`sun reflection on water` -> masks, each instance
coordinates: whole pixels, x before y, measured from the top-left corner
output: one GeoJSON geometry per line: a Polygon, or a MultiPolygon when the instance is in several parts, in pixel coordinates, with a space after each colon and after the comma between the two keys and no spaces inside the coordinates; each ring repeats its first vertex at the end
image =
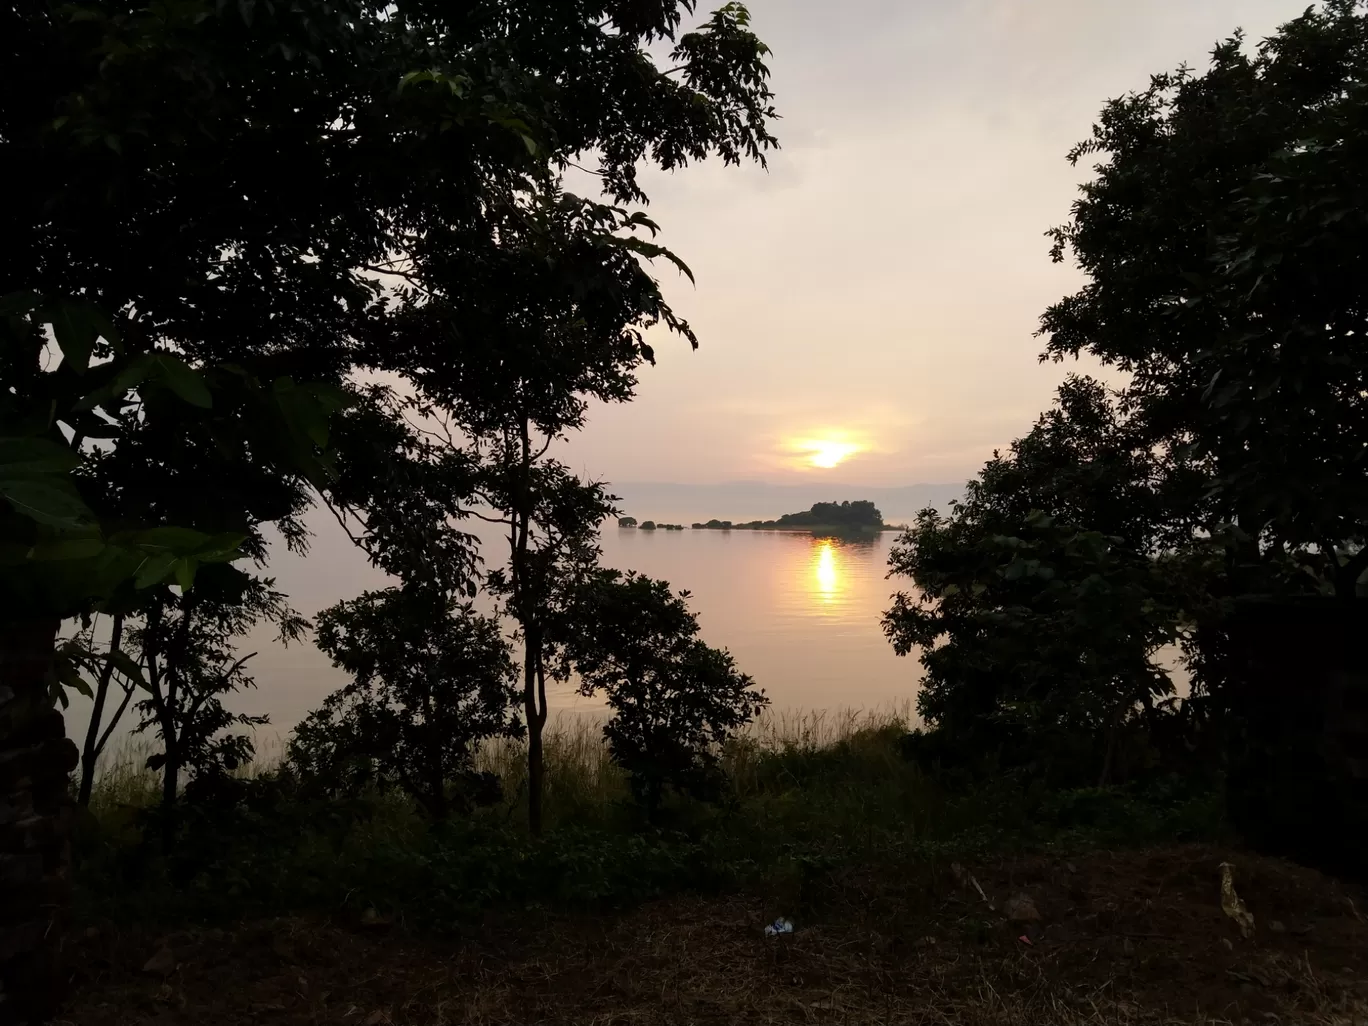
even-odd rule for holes
{"type": "Polygon", "coordinates": [[[836,554],[836,547],[830,539],[819,539],[814,543],[813,566],[813,578],[815,585],[815,596],[824,604],[830,604],[836,601],[843,589],[842,577],[836,554]]]}

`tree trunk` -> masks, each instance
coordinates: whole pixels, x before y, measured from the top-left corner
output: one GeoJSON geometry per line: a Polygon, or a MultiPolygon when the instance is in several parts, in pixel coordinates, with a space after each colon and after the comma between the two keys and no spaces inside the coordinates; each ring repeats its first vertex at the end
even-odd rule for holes
{"type": "Polygon", "coordinates": [[[60,995],[60,957],[65,915],[69,902],[71,800],[67,778],[80,758],[75,744],[66,738],[62,713],[53,707],[50,680],[60,619],[17,621],[0,626],[0,1022],[8,1026],[36,1026],[54,1015],[60,995]]]}
{"type": "Polygon", "coordinates": [[[524,706],[528,732],[528,817],[529,831],[533,837],[541,836],[543,825],[544,764],[543,759],[542,730],[545,720],[545,708],[539,708],[536,667],[539,661],[539,645],[534,640],[534,632],[528,632],[524,647],[524,706]]]}
{"type": "MultiPolygon", "coordinates": [[[[95,762],[100,752],[99,730],[114,668],[113,659],[109,658],[101,670],[81,758],[81,777],[78,802],[81,806],[88,806],[92,791],[95,762]]],[[[119,650],[124,622],[124,614],[114,614],[111,632],[110,655],[119,650]]]]}

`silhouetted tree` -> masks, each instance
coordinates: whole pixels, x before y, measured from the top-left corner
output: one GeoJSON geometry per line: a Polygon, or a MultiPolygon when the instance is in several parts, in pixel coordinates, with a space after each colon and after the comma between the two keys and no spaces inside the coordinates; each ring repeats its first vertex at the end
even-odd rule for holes
{"type": "Polygon", "coordinates": [[[1327,591],[1352,600],[1368,561],[1368,351],[1363,344],[1367,284],[1358,272],[1368,237],[1363,167],[1368,145],[1361,128],[1368,106],[1368,6],[1360,0],[1332,0],[1289,22],[1252,52],[1237,34],[1214,49],[1208,70],[1157,75],[1146,89],[1107,104],[1091,138],[1073,149],[1071,161],[1098,153],[1100,160],[1068,223],[1054,231],[1056,261],[1071,253],[1088,277],[1083,289],[1051,307],[1040,321],[1050,358],[1088,353],[1131,374],[1124,404],[1151,443],[1184,448],[1206,473],[1212,504],[1232,543],[1231,566],[1248,592],[1268,589],[1266,562],[1320,555],[1327,591]]]}
{"type": "Polygon", "coordinates": [[[162,811],[169,839],[181,773],[196,775],[229,772],[250,761],[255,751],[250,735],[228,732],[233,726],[256,727],[269,721],[266,717],[229,712],[222,703],[223,695],[256,685],[244,669],[251,656],[238,656],[235,643],[262,621],[275,625],[283,642],[297,641],[308,623],[291,610],[272,580],[258,578],[229,565],[202,570],[197,587],[180,595],[161,585],[146,598],[129,633],[128,651],[140,667],[148,697],[136,704],[141,718],[138,730],[154,732],[163,749],[148,757],[148,767],[162,773],[162,811]]]}
{"type": "Polygon", "coordinates": [[[696,616],[687,607],[688,592],[672,593],[668,582],[603,568],[586,576],[557,626],[564,660],[578,672],[583,695],[603,694],[614,713],[603,729],[613,758],[628,772],[634,795],[653,818],[667,789],[704,799],[715,798],[724,782],[718,757],[721,745],[770,703],[762,690],[754,688],[752,678],[738,672],[731,654],[702,643],[696,616]]]}
{"type": "Polygon", "coordinates": [[[916,594],[899,593],[884,620],[884,630],[901,656],[919,648],[924,672],[917,708],[928,723],[986,751],[1005,742],[1043,764],[1080,738],[1109,737],[1099,776],[1108,778],[1117,733],[1135,716],[1174,694],[1173,682],[1155,655],[1190,627],[1194,601],[1202,589],[1189,581],[1190,558],[1180,559],[1164,543],[1175,531],[1161,484],[1170,479],[1158,454],[1133,433],[1100,383],[1074,378],[1061,388],[1057,405],[1005,454],[996,454],[947,515],[925,509],[890,554],[890,573],[911,578],[916,594]]]}
{"type": "Polygon", "coordinates": [[[522,737],[523,729],[511,712],[518,696],[515,669],[497,620],[475,614],[469,606],[424,590],[391,588],[340,603],[318,615],[317,644],[353,678],[297,727],[289,743],[288,760],[302,774],[327,788],[349,791],[371,781],[405,789],[433,819],[443,820],[452,810],[496,794],[486,776],[475,771],[474,758],[480,743],[493,737],[522,737]]]}

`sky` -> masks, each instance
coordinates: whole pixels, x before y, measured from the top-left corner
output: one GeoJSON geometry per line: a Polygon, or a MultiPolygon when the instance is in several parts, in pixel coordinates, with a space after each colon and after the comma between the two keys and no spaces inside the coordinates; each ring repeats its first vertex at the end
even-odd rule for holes
{"type": "Polygon", "coordinates": [[[1026,432],[1069,370],[1096,372],[1090,363],[1038,364],[1043,340],[1033,336],[1041,312],[1083,281],[1073,265],[1051,263],[1046,230],[1065,221],[1089,166],[1070,167],[1065,154],[1088,133],[1105,100],[1146,86],[1149,76],[1187,63],[1201,70],[1213,45],[1241,26],[1257,42],[1307,6],[1297,0],[817,0],[749,0],[755,32],[770,45],[781,148],[764,169],[710,163],[643,177],[664,241],[692,267],[697,285],[661,266],[665,294],[701,337],[695,353],[679,338],[655,337],[657,366],[645,368],[636,402],[593,410],[588,426],[562,454],[575,469],[607,480],[694,483],[749,481],[894,486],[925,482],[963,482],[998,448],[1026,432]]]}

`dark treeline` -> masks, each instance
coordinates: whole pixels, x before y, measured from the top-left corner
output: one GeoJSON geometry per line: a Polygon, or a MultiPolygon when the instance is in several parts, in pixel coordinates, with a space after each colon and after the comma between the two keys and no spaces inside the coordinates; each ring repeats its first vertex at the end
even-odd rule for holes
{"type": "Polygon", "coordinates": [[[114,721],[131,712],[158,750],[147,765],[164,776],[155,834],[164,853],[183,846],[194,793],[217,789],[252,753],[249,718],[226,713],[221,696],[252,684],[234,642],[263,620],[294,640],[304,626],[264,574],[268,524],[296,551],[308,550],[301,515],[314,502],[327,507],[395,586],[341,601],[315,624],[319,643],[354,680],[295,732],[290,771],[330,794],[368,786],[401,788],[438,821],[485,793],[470,756],[480,740],[517,735],[527,742],[527,827],[541,831],[547,681],[572,674],[618,709],[606,738],[650,806],[668,788],[696,789],[710,774],[709,746],[764,702],[723,652],[701,646],[691,616],[665,584],[599,567],[594,531],[614,511],[612,495],[546,455],[552,442],[580,428],[590,401],[630,401],[641,366],[655,359],[643,331],[658,324],[695,346],[693,330],[667,305],[652,265],[689,269],[656,239],[638,168],[678,169],[708,158],[762,162],[775,141],[765,48],[739,3],[698,18],[691,3],[471,3],[447,7],[348,0],[131,7],[94,2],[10,6],[1,17],[0,159],[23,202],[6,207],[0,274],[0,490],[5,569],[0,597],[0,802],[25,814],[0,817],[0,851],[40,855],[0,874],[0,1020],[37,1021],[52,1008],[67,866],[67,774],[84,758],[81,798],[114,721]],[[67,687],[93,694],[98,712],[83,754],[65,737],[58,702],[67,687]],[[606,607],[630,621],[657,620],[655,645],[592,630],[606,607]],[[480,554],[461,522],[482,515],[506,527],[506,551],[480,554]],[[516,653],[467,600],[487,588],[516,634],[516,653]],[[562,172],[592,159],[601,197],[567,192],[562,172]],[[646,48],[664,40],[671,64],[659,69],[646,48]],[[79,634],[58,646],[61,624],[75,617],[79,634]]]}
{"type": "Polygon", "coordinates": [[[919,647],[925,675],[917,704],[930,729],[908,742],[924,761],[966,772],[1016,772],[1056,782],[1097,786],[1174,773],[1186,787],[1223,780],[1235,825],[1279,849],[1362,873],[1363,857],[1347,845],[1368,810],[1363,733],[1332,710],[1368,708],[1362,654],[1368,546],[1368,372],[1363,278],[1353,271],[1365,243],[1362,168],[1368,28],[1362,3],[1336,0],[1293,21],[1256,49],[1235,36],[1215,48],[1207,71],[1156,75],[1147,88],[1108,103],[1092,135],[1069,158],[1097,161],[1068,222],[1052,231],[1054,260],[1074,259],[1088,275],[1086,284],[1045,311],[1040,324],[1045,360],[1089,355],[1129,375],[1119,390],[1072,375],[1031,431],[993,458],[947,515],[925,510],[891,555],[891,568],[917,588],[898,597],[883,626],[899,653],[919,647]],[[1191,694],[1180,699],[1163,653],[1177,648],[1191,677],[1191,694]]]}

